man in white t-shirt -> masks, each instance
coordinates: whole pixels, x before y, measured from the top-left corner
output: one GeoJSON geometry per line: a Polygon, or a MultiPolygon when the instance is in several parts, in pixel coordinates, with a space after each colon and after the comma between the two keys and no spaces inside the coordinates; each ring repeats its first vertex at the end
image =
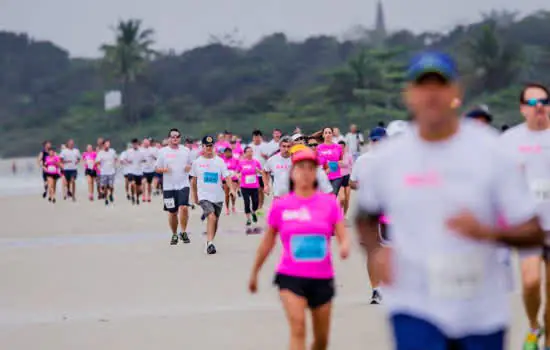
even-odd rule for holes
{"type": "Polygon", "coordinates": [[[179,220],[180,230],[179,238],[185,244],[191,243],[186,231],[187,229],[189,214],[188,209],[190,188],[189,177],[192,161],[189,149],[181,144],[181,134],[178,129],[174,128],[169,131],[168,138],[168,145],[159,150],[156,165],[156,172],[163,175],[163,194],[164,210],[168,212],[169,224],[172,232],[171,245],[176,245],[178,242],[178,236],[177,232],[179,220]]]}
{"type": "MultiPolygon", "coordinates": [[[[254,130],[252,133],[252,142],[249,146],[253,149],[254,158],[258,160],[263,168],[265,167],[265,164],[269,156],[269,147],[267,143],[263,141],[263,133],[259,130],[254,130]]],[[[264,215],[262,210],[265,198],[264,193],[264,184],[263,177],[259,174],[259,182],[260,186],[259,195],[258,215],[264,215]]]]}
{"type": "Polygon", "coordinates": [[[547,234],[545,245],[534,249],[520,250],[523,297],[524,304],[529,324],[529,330],[524,342],[524,349],[537,349],[539,339],[545,332],[545,349],[550,347],[550,331],[543,332],[543,328],[538,321],[538,317],[542,299],[547,300],[544,315],[545,324],[550,320],[550,291],[547,283],[542,290],[545,295],[541,296],[542,271],[541,266],[545,267],[546,276],[550,276],[550,243],[549,239],[550,225],[550,96],[548,88],[538,84],[527,84],[522,91],[520,111],[527,122],[507,130],[501,137],[502,146],[511,156],[522,170],[528,185],[537,202],[537,209],[543,228],[547,234]]]}
{"type": "Polygon", "coordinates": [[[100,173],[100,184],[105,202],[106,206],[114,202],[114,183],[118,158],[115,150],[110,147],[110,140],[107,139],[103,141],[103,149],[99,151],[96,158],[96,162],[98,166],[100,173]]]}
{"type": "MultiPolygon", "coordinates": [[[[203,150],[203,154],[196,159],[193,163],[191,171],[194,200],[194,204],[199,204],[203,211],[203,215],[207,221],[207,240],[205,249],[207,254],[216,254],[216,249],[213,242],[217,232],[219,219],[225,197],[225,193],[223,189],[222,179],[231,176],[224,161],[216,155],[213,149],[214,143],[214,138],[210,136],[205,136],[202,141],[203,150]]],[[[226,181],[233,196],[236,197],[236,192],[232,181],[226,181]]]]}
{"type": "Polygon", "coordinates": [[[538,220],[535,203],[516,164],[500,147],[498,137],[486,127],[460,117],[452,104],[453,99],[461,97],[455,62],[447,55],[435,52],[424,52],[414,57],[407,72],[408,84],[405,89],[405,99],[415,118],[416,128],[389,142],[380,143],[360,179],[357,222],[362,242],[372,250],[369,259],[373,259],[384,286],[385,303],[389,310],[397,350],[412,349],[433,350],[450,348],[496,350],[504,349],[505,335],[509,326],[508,291],[504,283],[508,272],[497,256],[501,244],[513,246],[536,246],[542,243],[544,235],[538,220]],[[379,246],[378,219],[382,213],[390,218],[391,248],[379,246]],[[505,229],[496,225],[499,215],[505,217],[508,225],[505,229]]]}
{"type": "Polygon", "coordinates": [[[141,150],[145,158],[145,160],[142,167],[144,180],[143,197],[143,201],[151,202],[152,190],[152,184],[155,177],[155,166],[158,154],[158,149],[152,146],[150,138],[144,138],[142,144],[141,150]]]}
{"type": "Polygon", "coordinates": [[[355,162],[361,154],[361,149],[364,144],[364,138],[363,134],[359,132],[356,125],[352,124],[350,127],[350,132],[347,133],[345,137],[345,141],[348,148],[352,154],[355,162]]]}
{"type": "Polygon", "coordinates": [[[63,163],[63,173],[66,180],[66,187],[64,190],[67,196],[72,198],[73,201],[76,201],[76,189],[77,167],[81,159],[81,155],[79,150],[74,147],[74,140],[70,139],[67,142],[66,148],[61,151],[60,156],[63,163]]]}
{"type": "Polygon", "coordinates": [[[124,187],[126,195],[127,200],[131,201],[130,187],[130,183],[128,177],[128,170],[127,154],[128,150],[132,148],[132,144],[128,143],[126,149],[121,152],[119,156],[119,170],[121,171],[124,178],[124,187]]]}
{"type": "Polygon", "coordinates": [[[292,165],[290,155],[291,141],[289,137],[284,137],[280,139],[279,146],[280,152],[269,158],[266,163],[263,171],[264,191],[267,195],[270,193],[272,188],[274,198],[280,197],[282,193],[281,189],[282,185],[282,181],[288,180],[288,173],[292,165]]]}
{"type": "Polygon", "coordinates": [[[265,147],[266,157],[265,159],[267,160],[271,157],[278,151],[279,151],[279,143],[281,139],[282,135],[282,131],[279,129],[274,129],[272,134],[273,138],[271,141],[269,141],[265,147]]]}
{"type": "Polygon", "coordinates": [[[142,189],[143,171],[143,166],[145,162],[145,155],[141,150],[139,140],[135,137],[131,142],[132,147],[127,151],[125,159],[127,163],[128,175],[128,179],[130,184],[130,188],[131,198],[132,204],[140,205],[140,197],[142,189]]]}

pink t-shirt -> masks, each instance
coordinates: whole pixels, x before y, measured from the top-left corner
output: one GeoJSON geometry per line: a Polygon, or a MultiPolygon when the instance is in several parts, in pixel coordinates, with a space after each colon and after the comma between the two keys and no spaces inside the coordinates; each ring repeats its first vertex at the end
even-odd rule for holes
{"type": "Polygon", "coordinates": [[[270,209],[267,220],[268,224],[279,233],[283,248],[280,262],[277,268],[277,273],[291,276],[322,279],[333,278],[334,274],[332,262],[330,241],[334,231],[335,225],[343,220],[342,210],[334,195],[318,192],[309,198],[301,198],[292,193],[283,196],[274,201],[270,209]]]}
{"type": "Polygon", "coordinates": [[[219,155],[223,154],[225,149],[230,147],[230,143],[229,143],[226,141],[217,141],[214,146],[216,153],[219,155]]]}
{"type": "Polygon", "coordinates": [[[239,165],[239,160],[236,159],[232,157],[228,158],[223,157],[223,159],[230,173],[232,174],[231,179],[237,182],[238,178],[236,175],[237,170],[239,165]]]}
{"type": "Polygon", "coordinates": [[[345,154],[344,152],[343,158],[344,166],[341,167],[341,175],[344,176],[349,175],[351,171],[353,164],[353,157],[351,153],[347,152],[345,154]]]}
{"type": "Polygon", "coordinates": [[[247,160],[249,159],[241,159],[238,166],[237,170],[241,175],[240,184],[241,188],[259,188],[258,174],[257,170],[261,170],[261,165],[259,161],[255,159],[247,160]]]}
{"type": "Polygon", "coordinates": [[[97,156],[97,153],[93,151],[91,152],[85,152],[82,154],[82,158],[84,161],[84,165],[86,169],[90,169],[93,170],[97,168],[97,165],[95,161],[97,156]]]}
{"type": "Polygon", "coordinates": [[[244,152],[243,153],[243,149],[240,143],[237,143],[232,147],[233,151],[233,157],[237,159],[240,159],[242,156],[244,152]]]}
{"type": "Polygon", "coordinates": [[[60,169],[59,165],[60,159],[58,156],[47,156],[45,160],[44,165],[46,169],[45,172],[48,174],[60,174],[60,169]]]}
{"type": "Polygon", "coordinates": [[[340,167],[338,163],[342,158],[343,153],[341,145],[335,143],[331,144],[326,144],[322,143],[317,147],[317,151],[320,161],[323,166],[327,165],[329,169],[328,176],[329,180],[336,179],[342,177],[340,167]]]}

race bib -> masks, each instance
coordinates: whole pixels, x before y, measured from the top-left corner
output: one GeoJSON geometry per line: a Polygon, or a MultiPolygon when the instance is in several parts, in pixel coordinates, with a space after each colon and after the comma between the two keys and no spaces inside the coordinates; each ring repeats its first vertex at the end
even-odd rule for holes
{"type": "Polygon", "coordinates": [[[257,181],[257,175],[246,175],[245,178],[245,184],[252,185],[250,184],[255,184],[257,181]]]}
{"type": "Polygon", "coordinates": [[[205,184],[214,184],[218,183],[218,173],[210,172],[205,172],[203,176],[203,180],[205,184]]]}
{"type": "Polygon", "coordinates": [[[167,209],[171,209],[175,208],[175,203],[174,198],[165,198],[164,200],[164,204],[167,209]]]}
{"type": "Polygon", "coordinates": [[[542,202],[550,200],[550,180],[542,179],[538,180],[531,181],[530,188],[537,201],[542,202]]]}
{"type": "Polygon", "coordinates": [[[306,235],[295,235],[291,236],[290,243],[291,256],[295,261],[306,262],[316,262],[324,260],[328,254],[328,247],[327,238],[325,235],[311,234],[306,235]]]}
{"type": "Polygon", "coordinates": [[[51,173],[55,173],[57,171],[57,167],[53,165],[49,165],[48,167],[47,165],[47,171],[51,173]]]}
{"type": "Polygon", "coordinates": [[[429,294],[434,297],[443,299],[466,300],[476,297],[482,287],[485,275],[485,267],[483,257],[475,254],[444,254],[446,255],[433,256],[428,259],[428,272],[429,294]]]}
{"type": "Polygon", "coordinates": [[[93,169],[94,165],[95,165],[94,162],[95,164],[94,160],[91,159],[87,161],[87,164],[89,169],[93,169]]]}
{"type": "Polygon", "coordinates": [[[329,169],[331,173],[334,172],[338,171],[338,162],[333,161],[329,161],[328,164],[329,169]]]}

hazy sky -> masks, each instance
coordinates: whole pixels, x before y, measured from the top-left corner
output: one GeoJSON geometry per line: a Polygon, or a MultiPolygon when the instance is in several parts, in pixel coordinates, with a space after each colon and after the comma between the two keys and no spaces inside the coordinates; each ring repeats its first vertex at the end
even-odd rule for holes
{"type": "MultiPolygon", "coordinates": [[[[341,34],[355,24],[373,25],[375,12],[376,0],[0,0],[0,29],[28,33],[34,38],[50,40],[70,51],[73,56],[97,56],[99,44],[111,40],[112,34],[109,29],[118,19],[135,18],[143,19],[145,25],[155,29],[158,49],[174,48],[177,52],[204,44],[208,41],[210,34],[220,35],[238,28],[242,40],[247,44],[251,44],[263,36],[278,31],[284,31],[290,38],[299,39],[316,34],[341,34]]],[[[550,0],[383,0],[386,16],[387,26],[391,29],[409,28],[415,31],[430,30],[446,30],[457,24],[477,20],[482,12],[494,9],[521,10],[522,14],[541,9],[550,10],[550,0]]]]}

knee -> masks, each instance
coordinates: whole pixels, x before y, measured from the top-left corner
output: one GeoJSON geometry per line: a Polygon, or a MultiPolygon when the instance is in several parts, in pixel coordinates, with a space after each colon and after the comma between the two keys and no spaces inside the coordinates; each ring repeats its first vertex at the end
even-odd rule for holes
{"type": "Polygon", "coordinates": [[[306,336],[306,330],[305,319],[301,320],[293,320],[291,324],[291,334],[293,338],[297,339],[301,339],[305,340],[306,336]]]}
{"type": "Polygon", "coordinates": [[[187,206],[180,206],[179,209],[180,214],[183,215],[188,215],[188,210],[189,210],[187,206]]]}
{"type": "Polygon", "coordinates": [[[522,282],[524,291],[529,292],[537,292],[539,291],[541,282],[539,274],[533,272],[529,272],[525,273],[525,271],[522,275],[522,282]]]}

